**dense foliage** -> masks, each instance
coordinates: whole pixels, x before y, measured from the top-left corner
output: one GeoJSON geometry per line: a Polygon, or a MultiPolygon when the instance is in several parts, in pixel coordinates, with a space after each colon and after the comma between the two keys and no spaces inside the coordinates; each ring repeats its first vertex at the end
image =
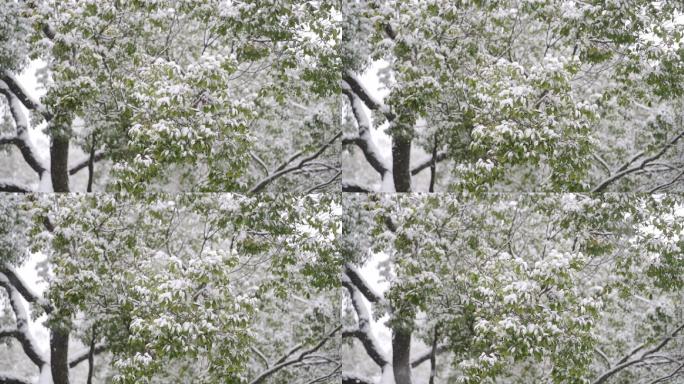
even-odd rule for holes
{"type": "MultiPolygon", "coordinates": [[[[0,88],[11,108],[1,133],[7,134],[3,144],[14,144],[44,185],[42,189],[69,190],[70,175],[90,162],[108,160],[95,186],[137,192],[146,190],[217,191],[263,190],[269,187],[281,191],[333,188],[340,171],[334,148],[339,130],[337,98],[339,71],[335,50],[339,39],[339,9],[333,1],[193,1],[179,0],[151,1],[8,1],[0,10],[3,32],[0,36],[0,88]],[[38,101],[16,77],[31,61],[46,65],[38,79],[46,94],[38,101]],[[29,110],[34,124],[45,122],[45,131],[50,139],[49,148],[31,148],[23,106],[29,110]],[[81,153],[85,163],[69,162],[69,152],[81,153]]],[[[36,182],[30,174],[21,176],[19,182],[36,182]]]]}
{"type": "Polygon", "coordinates": [[[348,374],[377,374],[376,364],[384,375],[392,376],[381,383],[411,384],[411,368],[426,362],[416,350],[442,355],[436,368],[438,382],[489,383],[560,383],[649,382],[665,376],[677,383],[683,364],[681,333],[684,326],[681,309],[684,292],[684,202],[680,196],[616,195],[515,195],[361,196],[345,201],[350,216],[346,221],[343,249],[349,259],[342,282],[349,292],[344,334],[350,338],[344,359],[352,359],[357,348],[364,348],[367,357],[362,368],[347,366],[348,374]],[[379,272],[389,285],[385,292],[375,292],[357,269],[385,254],[388,258],[379,272]],[[379,318],[392,332],[391,342],[377,340],[369,323],[379,318]],[[364,307],[371,303],[372,315],[364,307]]]}
{"type": "Polygon", "coordinates": [[[344,160],[345,168],[350,170],[345,183],[347,190],[410,191],[414,176],[442,161],[429,177],[417,177],[417,190],[583,191],[681,189],[682,164],[681,119],[684,67],[684,10],[678,1],[537,1],[519,0],[487,1],[401,0],[379,1],[348,1],[344,12],[343,35],[344,90],[350,102],[352,118],[345,141],[351,151],[344,160]],[[387,96],[380,99],[360,75],[380,67],[379,83],[387,88],[387,96]],[[391,149],[377,146],[369,130],[382,129],[391,137],[391,149]]]}
{"type": "Polygon", "coordinates": [[[317,378],[326,383],[340,378],[335,339],[339,336],[339,310],[334,289],[338,284],[339,256],[335,246],[339,231],[339,205],[334,197],[259,196],[211,195],[151,195],[143,199],[126,199],[105,195],[2,198],[3,208],[20,213],[12,217],[27,224],[18,231],[14,222],[3,228],[3,242],[14,244],[15,252],[3,256],[0,280],[11,301],[18,292],[30,303],[33,316],[47,313],[45,325],[50,331],[50,359],[35,341],[29,329],[22,329],[23,303],[13,302],[6,320],[18,330],[17,340],[42,373],[50,372],[54,383],[68,383],[69,364],[80,355],[69,348],[69,337],[99,353],[106,352],[110,380],[121,383],[161,382],[262,383],[278,380],[301,384],[317,378]],[[15,271],[29,252],[46,254],[47,267],[43,275],[49,285],[42,295],[21,292],[23,284],[15,271]]]}

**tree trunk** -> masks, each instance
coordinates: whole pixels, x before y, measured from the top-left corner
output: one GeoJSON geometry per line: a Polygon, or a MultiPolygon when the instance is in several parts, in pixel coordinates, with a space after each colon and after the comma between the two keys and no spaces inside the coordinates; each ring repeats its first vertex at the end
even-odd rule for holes
{"type": "Polygon", "coordinates": [[[53,384],[69,384],[68,346],[69,340],[69,331],[58,328],[54,328],[51,332],[50,343],[50,350],[51,358],[50,362],[53,384]]]}
{"type": "Polygon", "coordinates": [[[412,384],[411,366],[410,361],[411,339],[411,332],[403,330],[394,330],[392,340],[393,362],[393,371],[395,380],[395,384],[412,384]]]}
{"type": "Polygon", "coordinates": [[[53,135],[50,149],[51,165],[51,177],[54,192],[69,192],[68,153],[69,155],[69,138],[60,132],[53,135]]]}
{"type": "Polygon", "coordinates": [[[411,192],[411,174],[410,169],[411,147],[411,139],[399,137],[394,137],[392,143],[393,174],[395,189],[396,192],[411,192]]]}

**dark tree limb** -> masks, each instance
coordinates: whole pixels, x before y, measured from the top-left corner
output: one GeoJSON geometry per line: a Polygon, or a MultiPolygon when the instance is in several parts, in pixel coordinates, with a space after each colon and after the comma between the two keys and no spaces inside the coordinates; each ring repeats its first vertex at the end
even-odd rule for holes
{"type": "Polygon", "coordinates": [[[8,87],[5,82],[0,81],[0,91],[6,98],[10,108],[10,112],[15,122],[16,132],[14,136],[0,138],[0,144],[14,144],[19,150],[26,163],[41,177],[46,170],[46,168],[38,159],[29,141],[28,134],[28,120],[21,109],[19,100],[15,94],[8,87]]]}
{"type": "Polygon", "coordinates": [[[434,155],[422,162],[412,168],[411,173],[414,176],[426,169],[431,167],[432,164],[440,162],[448,158],[448,152],[437,152],[436,156],[434,155]]]}
{"type": "Polygon", "coordinates": [[[657,344],[652,348],[643,352],[639,357],[631,358],[644,349],[645,345],[643,344],[635,348],[631,351],[610,369],[601,374],[592,384],[603,384],[611,377],[621,371],[633,365],[643,362],[645,359],[661,350],[664,347],[672,340],[684,329],[684,324],[682,324],[672,332],[666,336],[657,344]]]}
{"type": "Polygon", "coordinates": [[[370,187],[362,186],[358,184],[351,182],[347,181],[343,181],[342,184],[342,192],[363,193],[373,193],[373,191],[370,187]]]}
{"type": "Polygon", "coordinates": [[[281,357],[280,362],[263,372],[253,380],[249,384],[259,384],[264,382],[269,376],[288,366],[302,362],[308,356],[314,353],[324,346],[341,328],[341,325],[335,328],[321,339],[317,344],[310,348],[301,352],[296,358],[289,359],[287,354],[284,360],[281,357]]]}
{"type": "Polygon", "coordinates": [[[342,376],[342,384],[374,384],[374,383],[371,379],[365,378],[359,376],[353,375],[347,373],[343,373],[342,376]]]}
{"type": "Polygon", "coordinates": [[[389,360],[384,355],[379,346],[377,341],[373,336],[370,329],[371,318],[369,313],[361,301],[363,296],[361,292],[352,282],[346,274],[342,274],[342,284],[348,291],[351,297],[351,300],[358,318],[358,328],[353,330],[347,330],[343,332],[343,337],[356,337],[361,343],[369,357],[380,367],[384,367],[389,364],[389,360]]]}
{"type": "Polygon", "coordinates": [[[412,188],[411,183],[411,172],[410,168],[411,148],[411,139],[400,137],[393,137],[392,143],[393,179],[396,192],[411,192],[412,188]]]}
{"type": "Polygon", "coordinates": [[[374,303],[378,303],[383,300],[382,296],[381,296],[372,289],[361,275],[359,271],[351,264],[347,263],[344,267],[344,272],[347,276],[351,282],[364,296],[369,302],[374,303]]]}
{"type": "MultiPolygon", "coordinates": [[[[415,368],[419,366],[425,362],[430,360],[432,356],[432,348],[424,353],[414,358],[411,362],[411,368],[415,368]]],[[[438,345],[436,348],[435,353],[438,354],[448,351],[447,347],[443,345],[438,345]]]]}
{"type": "MultiPolygon", "coordinates": [[[[69,368],[74,368],[82,362],[87,361],[91,352],[91,348],[89,348],[77,354],[70,360],[69,364],[69,368]]],[[[106,351],[107,349],[106,344],[100,343],[95,345],[92,351],[95,356],[106,351]]]]}
{"type": "Polygon", "coordinates": [[[5,70],[0,73],[0,80],[4,82],[8,87],[11,92],[16,96],[27,109],[41,112],[42,106],[38,101],[29,96],[28,92],[21,86],[15,76],[8,71],[5,70]]]}
{"type": "Polygon", "coordinates": [[[50,365],[53,382],[55,384],[69,384],[68,346],[70,334],[68,330],[57,327],[52,327],[50,335],[50,365]]]}
{"type": "Polygon", "coordinates": [[[53,128],[50,148],[51,176],[52,184],[54,192],[70,192],[69,181],[68,159],[69,153],[69,139],[67,135],[53,128]]]}
{"type": "Polygon", "coordinates": [[[393,329],[392,340],[392,349],[393,353],[392,364],[393,371],[396,384],[412,384],[412,377],[410,360],[411,342],[411,332],[403,329],[393,329]]]}
{"type": "Polygon", "coordinates": [[[30,383],[32,382],[27,379],[20,378],[6,373],[0,373],[0,384],[32,384],[30,383]]]}
{"type": "Polygon", "coordinates": [[[684,130],[675,136],[658,151],[653,155],[643,159],[638,165],[630,166],[643,156],[643,151],[637,154],[621,167],[620,167],[616,173],[600,182],[596,187],[592,189],[592,192],[603,192],[609,185],[626,176],[632,173],[643,170],[646,166],[660,158],[684,136],[684,130]]]}
{"type": "Polygon", "coordinates": [[[301,154],[296,154],[296,156],[292,157],[275,171],[265,178],[258,182],[255,186],[251,188],[250,192],[254,193],[262,191],[265,187],[276,179],[286,174],[300,169],[310,162],[316,159],[330,147],[338,139],[342,136],[342,132],[339,132],[332,138],[318,148],[318,150],[311,155],[299,161],[300,162],[296,165],[288,167],[286,166],[301,154]]]}
{"type": "Polygon", "coordinates": [[[28,193],[32,192],[30,188],[29,187],[16,184],[3,181],[0,181],[0,192],[24,193],[28,193]]]}
{"type": "Polygon", "coordinates": [[[93,157],[90,156],[85,160],[73,166],[69,170],[69,175],[73,175],[84,169],[88,168],[92,158],[92,162],[97,162],[102,160],[106,158],[106,153],[103,151],[96,151],[93,157]]]}

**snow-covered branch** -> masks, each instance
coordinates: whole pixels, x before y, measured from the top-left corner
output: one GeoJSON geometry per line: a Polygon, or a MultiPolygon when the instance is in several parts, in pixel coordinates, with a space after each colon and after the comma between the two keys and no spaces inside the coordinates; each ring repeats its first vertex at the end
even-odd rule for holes
{"type": "Polygon", "coordinates": [[[342,376],[342,384],[373,384],[373,381],[371,379],[362,377],[356,375],[345,373],[342,376]]]}
{"type": "Polygon", "coordinates": [[[10,71],[5,70],[0,73],[0,79],[6,84],[9,89],[21,102],[26,108],[30,110],[34,110],[44,114],[44,111],[41,103],[37,100],[29,95],[29,94],[20,84],[14,75],[10,71]]]}
{"type": "Polygon", "coordinates": [[[384,108],[383,103],[372,96],[368,91],[362,84],[360,79],[353,73],[349,71],[346,71],[343,76],[344,83],[345,81],[349,87],[365,104],[370,110],[380,110],[384,108]]]}
{"type": "Polygon", "coordinates": [[[347,276],[351,282],[366,298],[369,302],[374,303],[378,303],[382,301],[382,295],[374,291],[361,275],[357,268],[352,265],[348,263],[344,265],[344,272],[347,276]]]}
{"type": "Polygon", "coordinates": [[[353,113],[357,122],[358,128],[358,136],[350,137],[346,137],[342,144],[353,144],[360,148],[367,162],[384,178],[390,171],[390,166],[385,161],[379,150],[373,141],[370,133],[371,125],[370,121],[364,110],[361,99],[353,92],[349,86],[344,83],[342,89],[347,96],[351,104],[353,113]]]}
{"type": "Polygon", "coordinates": [[[22,295],[13,285],[9,278],[4,273],[0,273],[0,284],[5,290],[9,297],[10,305],[14,313],[16,320],[16,329],[13,333],[13,337],[17,339],[21,345],[26,355],[36,366],[41,367],[46,364],[47,359],[41,354],[37,344],[29,330],[29,316],[21,301],[22,295]]]}
{"type": "Polygon", "coordinates": [[[4,373],[0,373],[0,384],[32,384],[30,383],[32,382],[27,379],[23,379],[10,374],[4,373]]]}
{"type": "Polygon", "coordinates": [[[348,330],[343,333],[343,337],[355,337],[360,341],[369,356],[378,366],[383,367],[389,365],[389,360],[381,349],[371,330],[371,316],[363,301],[363,295],[346,273],[342,275],[342,284],[349,292],[353,306],[357,315],[358,321],[358,328],[353,330],[348,330]]]}
{"type": "Polygon", "coordinates": [[[0,192],[24,193],[28,193],[32,190],[27,186],[22,185],[11,182],[4,181],[0,181],[0,192]]]}
{"type": "Polygon", "coordinates": [[[649,384],[655,384],[665,382],[679,375],[684,374],[684,362],[680,362],[682,363],[670,373],[668,375],[660,377],[648,383],[649,384]]]}
{"type": "Polygon", "coordinates": [[[0,266],[0,274],[4,275],[12,286],[27,302],[40,305],[48,314],[51,310],[50,305],[42,298],[37,294],[31,290],[10,265],[6,264],[0,266]]]}
{"type": "Polygon", "coordinates": [[[343,181],[342,184],[342,192],[363,193],[371,193],[373,192],[372,188],[348,181],[343,181]]]}
{"type": "Polygon", "coordinates": [[[28,132],[29,123],[27,118],[21,108],[21,103],[19,99],[11,90],[5,82],[0,80],[0,91],[6,98],[10,108],[11,113],[16,125],[16,135],[0,139],[0,144],[13,144],[18,148],[27,164],[41,177],[46,170],[46,168],[36,156],[36,152],[29,141],[28,132]]]}

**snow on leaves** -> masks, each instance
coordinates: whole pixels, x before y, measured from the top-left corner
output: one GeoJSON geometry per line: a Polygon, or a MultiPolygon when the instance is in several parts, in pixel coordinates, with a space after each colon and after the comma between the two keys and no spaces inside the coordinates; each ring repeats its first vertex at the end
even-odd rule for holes
{"type": "MultiPolygon", "coordinates": [[[[354,199],[353,211],[348,219],[350,238],[363,246],[348,256],[359,267],[381,253],[389,257],[390,270],[380,274],[389,282],[389,289],[373,304],[372,318],[389,317],[385,324],[393,334],[409,332],[417,345],[435,345],[451,352],[442,362],[451,362],[451,368],[438,368],[438,379],[467,383],[498,382],[524,383],[533,378],[540,382],[585,383],[607,374],[641,378],[659,374],[636,368],[608,373],[596,350],[618,361],[640,341],[650,348],[665,340],[681,321],[674,308],[681,293],[681,219],[681,198],[633,195],[552,195],[436,195],[372,196],[354,199]],[[642,308],[646,311],[633,316],[628,308],[642,308]],[[626,324],[622,332],[615,328],[615,322],[626,324]],[[611,337],[618,338],[622,344],[611,345],[611,337]]],[[[663,351],[669,354],[678,349],[676,340],[663,351]]]]}
{"type": "MultiPolygon", "coordinates": [[[[683,25],[680,6],[671,2],[631,1],[620,3],[565,1],[503,1],[492,3],[477,1],[429,1],[396,0],[387,2],[364,2],[348,6],[350,14],[344,25],[353,38],[347,43],[351,58],[344,58],[349,70],[361,74],[382,60],[387,63],[393,80],[388,84],[391,93],[382,102],[391,108],[392,117],[386,131],[394,141],[411,140],[426,153],[441,154],[436,160],[449,160],[437,180],[443,189],[463,191],[502,190],[587,191],[600,184],[606,171],[610,176],[644,146],[643,142],[631,144],[634,132],[647,137],[651,131],[641,123],[659,107],[672,111],[680,110],[683,25]],[[631,148],[624,152],[616,146],[626,144],[631,148]],[[364,43],[354,52],[360,38],[364,43]]],[[[639,183],[659,185],[658,176],[643,177],[631,171],[610,181],[629,191],[618,179],[637,179],[639,183]]],[[[661,139],[644,138],[646,142],[664,144],[680,131],[673,128],[661,139]]],[[[681,170],[675,157],[665,156],[678,168],[663,179],[676,177],[681,170]]],[[[386,120],[378,114],[372,118],[378,128],[386,120]]],[[[410,169],[413,175],[428,167],[410,169]]],[[[411,156],[407,145],[403,156],[411,156]]],[[[400,170],[392,170],[396,178],[400,170]]]]}
{"type": "Polygon", "coordinates": [[[87,344],[93,337],[111,353],[116,383],[153,382],[191,377],[194,382],[262,382],[268,377],[310,380],[322,375],[336,376],[335,338],[338,314],[331,289],[339,285],[337,278],[341,262],[337,249],[339,204],[333,196],[275,196],[247,197],[227,195],[147,195],[143,200],[109,195],[83,196],[47,196],[24,200],[20,216],[35,220],[30,237],[32,249],[47,254],[50,267],[46,299],[52,309],[46,324],[49,329],[64,329],[87,344]]]}

